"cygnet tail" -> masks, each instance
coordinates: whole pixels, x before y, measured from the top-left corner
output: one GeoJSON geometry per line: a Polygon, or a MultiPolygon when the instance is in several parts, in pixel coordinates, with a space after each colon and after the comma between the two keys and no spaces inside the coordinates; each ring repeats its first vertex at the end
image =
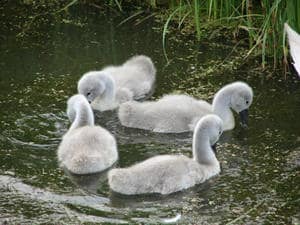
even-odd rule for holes
{"type": "Polygon", "coordinates": [[[120,104],[124,103],[133,99],[133,93],[130,89],[126,88],[119,88],[118,92],[116,94],[116,99],[118,100],[119,104],[120,104]]]}
{"type": "Polygon", "coordinates": [[[193,131],[195,128],[198,122],[201,118],[202,117],[197,117],[193,118],[191,122],[188,126],[190,131],[193,131]]]}
{"type": "Polygon", "coordinates": [[[126,102],[120,105],[118,112],[118,116],[120,121],[123,126],[127,126],[130,127],[131,125],[132,119],[134,116],[134,104],[137,104],[133,101],[128,101],[130,102],[126,102]]]}
{"type": "Polygon", "coordinates": [[[149,57],[142,55],[137,55],[139,56],[134,56],[125,62],[124,65],[132,66],[136,66],[140,68],[149,76],[155,79],[156,69],[152,61],[149,57]]]}
{"type": "Polygon", "coordinates": [[[111,190],[112,190],[115,192],[123,194],[128,194],[129,189],[126,185],[126,184],[125,180],[128,178],[126,178],[124,169],[113,169],[109,171],[108,176],[108,182],[111,190]]]}
{"type": "Polygon", "coordinates": [[[79,154],[81,155],[77,155],[69,160],[65,161],[62,166],[66,167],[69,171],[75,174],[87,174],[100,172],[106,169],[109,166],[103,164],[101,158],[98,156],[88,156],[85,154],[79,154]]]}

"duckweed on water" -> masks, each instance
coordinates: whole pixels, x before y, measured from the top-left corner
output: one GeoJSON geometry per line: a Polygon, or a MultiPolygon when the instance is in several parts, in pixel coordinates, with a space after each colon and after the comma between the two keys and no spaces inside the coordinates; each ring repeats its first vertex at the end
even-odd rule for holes
{"type": "MultiPolygon", "coordinates": [[[[255,69],[259,66],[256,60],[243,62],[244,50],[227,43],[198,43],[188,40],[183,41],[171,40],[168,45],[171,51],[169,64],[165,64],[161,49],[161,33],[153,30],[158,25],[150,20],[134,26],[129,22],[117,27],[124,18],[99,15],[93,12],[88,20],[79,10],[63,21],[50,18],[39,24],[38,18],[28,34],[15,38],[21,29],[20,19],[9,20],[3,16],[1,23],[10,24],[13,29],[9,31],[8,26],[0,26],[3,35],[0,51],[0,102],[2,110],[0,112],[0,192],[0,223],[19,224],[119,224],[123,223],[138,224],[145,223],[149,224],[160,223],[164,219],[180,216],[179,224],[299,224],[299,135],[300,93],[299,81],[292,79],[283,82],[281,74],[267,79],[265,72],[255,69]],[[253,87],[255,96],[253,104],[250,109],[250,125],[248,130],[242,129],[237,122],[237,129],[223,134],[218,147],[218,157],[222,166],[222,173],[206,183],[185,191],[165,197],[146,197],[129,199],[112,196],[109,191],[105,177],[87,177],[74,179],[58,167],[56,156],[57,147],[69,124],[65,111],[66,99],[76,91],[76,82],[83,73],[112,63],[119,64],[133,54],[147,54],[154,60],[158,71],[156,90],[153,99],[172,92],[187,93],[206,100],[211,100],[215,92],[231,81],[244,80],[253,87]]],[[[144,131],[124,128],[119,123],[115,113],[96,113],[96,122],[110,130],[117,137],[120,154],[119,166],[127,166],[158,154],[180,154],[191,155],[192,134],[159,135],[144,131]]],[[[19,17],[23,12],[16,11],[13,17],[19,17]]]]}

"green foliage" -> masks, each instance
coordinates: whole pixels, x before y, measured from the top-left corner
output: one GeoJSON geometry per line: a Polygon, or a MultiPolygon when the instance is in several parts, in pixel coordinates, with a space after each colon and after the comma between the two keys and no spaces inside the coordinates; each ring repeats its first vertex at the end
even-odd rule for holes
{"type": "MultiPolygon", "coordinates": [[[[260,54],[263,69],[270,60],[267,59],[272,58],[273,66],[276,69],[282,62],[283,55],[286,55],[286,46],[283,28],[283,23],[288,22],[291,27],[300,33],[300,0],[168,0],[149,0],[145,1],[137,0],[106,0],[101,3],[116,8],[121,12],[127,9],[128,4],[139,10],[123,22],[125,22],[134,17],[143,15],[141,7],[148,8],[155,10],[160,9],[167,13],[166,19],[163,29],[163,49],[166,56],[166,38],[171,26],[177,23],[179,31],[184,27],[189,27],[190,33],[195,33],[195,37],[199,40],[205,35],[204,29],[211,31],[221,28],[225,28],[234,31],[235,36],[241,37],[241,33],[247,33],[247,41],[249,44],[249,50],[247,56],[260,54]]],[[[22,0],[27,4],[55,4],[55,0],[50,1],[22,0]]],[[[77,2],[77,0],[61,1],[65,3],[63,9],[77,2]]],[[[88,2],[101,2],[98,0],[90,0],[88,2]]],[[[87,2],[82,0],[78,0],[78,2],[87,2]]]]}
{"type": "MultiPolygon", "coordinates": [[[[178,24],[178,28],[181,29],[183,24],[188,24],[192,25],[196,37],[199,41],[202,36],[201,30],[208,28],[213,29],[219,27],[225,27],[233,30],[237,34],[247,32],[247,37],[249,45],[249,50],[247,56],[255,54],[261,54],[261,63],[263,68],[266,66],[268,58],[272,58],[274,68],[281,64],[286,47],[283,26],[284,22],[288,22],[295,30],[300,31],[300,1],[298,0],[220,0],[174,0],[170,1],[156,0],[147,1],[152,8],[161,7],[167,7],[168,15],[163,30],[163,47],[165,48],[166,37],[172,21],[178,24]]],[[[139,1],[131,1],[137,4],[139,1]]]]}
{"type": "MultiPolygon", "coordinates": [[[[272,58],[274,69],[282,62],[283,53],[285,52],[285,39],[283,29],[283,24],[287,21],[292,27],[298,31],[300,31],[300,1],[296,0],[263,0],[259,1],[249,0],[206,0],[187,0],[185,1],[177,1],[177,6],[173,6],[173,11],[170,15],[175,18],[174,12],[176,12],[181,21],[182,15],[189,13],[189,17],[188,17],[184,18],[190,23],[194,21],[194,28],[198,41],[201,37],[201,29],[209,26],[220,27],[224,27],[235,30],[239,33],[243,31],[246,31],[248,35],[249,50],[247,56],[254,54],[261,54],[261,59],[262,67],[264,68],[267,62],[267,58],[272,58]],[[189,18],[194,17],[193,19],[189,18]]],[[[164,29],[164,35],[166,32],[166,25],[164,29]]],[[[166,24],[169,24],[169,18],[168,20],[166,24]]],[[[183,21],[182,20],[179,25],[181,25],[183,21]]]]}

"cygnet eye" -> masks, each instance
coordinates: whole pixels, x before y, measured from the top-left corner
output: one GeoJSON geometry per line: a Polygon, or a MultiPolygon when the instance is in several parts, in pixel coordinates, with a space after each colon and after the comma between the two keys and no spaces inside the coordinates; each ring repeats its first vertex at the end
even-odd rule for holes
{"type": "Polygon", "coordinates": [[[246,102],[247,106],[249,103],[249,101],[247,99],[246,102]]]}
{"type": "Polygon", "coordinates": [[[87,95],[88,96],[92,93],[90,92],[88,92],[87,95]]]}
{"type": "Polygon", "coordinates": [[[223,132],[219,131],[219,135],[221,135],[221,133],[223,132]]]}

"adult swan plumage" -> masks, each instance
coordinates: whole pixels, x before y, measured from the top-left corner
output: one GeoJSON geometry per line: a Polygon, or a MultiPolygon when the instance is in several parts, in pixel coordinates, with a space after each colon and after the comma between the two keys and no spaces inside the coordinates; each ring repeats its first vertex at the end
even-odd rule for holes
{"type": "Polygon", "coordinates": [[[290,45],[290,53],[294,61],[294,64],[293,64],[299,76],[300,76],[300,35],[295,31],[286,23],[285,24],[285,31],[287,32],[289,45],[290,45]]]}
{"type": "Polygon", "coordinates": [[[112,166],[118,158],[118,154],[116,140],[109,131],[99,126],[94,126],[94,116],[90,105],[84,96],[79,94],[73,96],[68,100],[67,107],[67,113],[72,125],[64,136],[59,146],[57,154],[60,165],[75,174],[87,174],[100,172],[112,166]]]}
{"type": "Polygon", "coordinates": [[[156,132],[167,133],[179,133],[193,130],[197,121],[205,115],[210,114],[216,114],[223,120],[224,126],[224,130],[232,130],[235,126],[235,122],[233,114],[231,110],[233,110],[240,114],[242,124],[246,126],[248,122],[248,109],[252,103],[253,95],[252,87],[243,82],[234,82],[223,87],[215,94],[212,105],[202,100],[197,99],[187,95],[167,95],[156,101],[151,101],[141,102],[131,101],[124,103],[119,107],[118,116],[121,123],[124,126],[149,130],[156,132]]]}
{"type": "Polygon", "coordinates": [[[185,189],[189,188],[197,184],[202,183],[213,176],[217,175],[220,171],[220,164],[216,157],[213,146],[215,145],[222,133],[222,121],[217,115],[207,115],[198,121],[193,136],[193,158],[190,158],[183,155],[161,155],[153,157],[128,168],[117,169],[113,169],[108,173],[109,185],[111,190],[118,193],[128,195],[148,194],[157,193],[165,195],[185,189]]]}
{"type": "Polygon", "coordinates": [[[102,111],[111,110],[117,108],[120,104],[133,99],[137,100],[144,98],[152,91],[156,75],[156,70],[152,61],[148,56],[140,55],[131,58],[123,64],[119,66],[109,66],[100,71],[93,71],[85,73],[78,82],[78,92],[86,97],[94,109],[102,111]]]}

